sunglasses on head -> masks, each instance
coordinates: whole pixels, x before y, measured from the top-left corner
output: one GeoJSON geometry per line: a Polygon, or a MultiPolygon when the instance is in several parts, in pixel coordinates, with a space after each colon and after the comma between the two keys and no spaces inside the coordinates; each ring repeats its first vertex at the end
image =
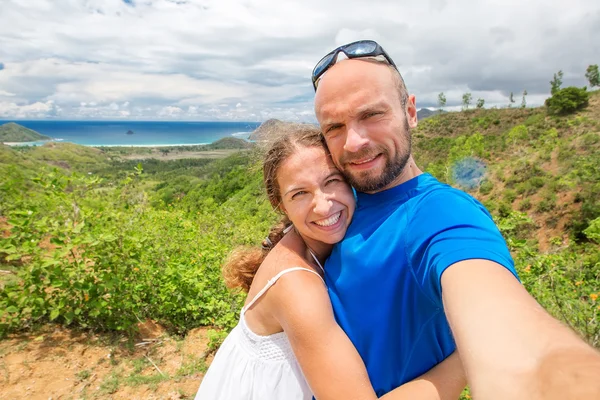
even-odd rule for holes
{"type": "Polygon", "coordinates": [[[388,63],[397,69],[396,65],[393,61],[380,45],[374,41],[370,40],[361,40],[338,47],[323,57],[315,66],[312,73],[312,80],[313,86],[316,92],[318,81],[322,75],[332,66],[337,62],[337,58],[340,52],[344,53],[348,59],[383,56],[388,63]]]}

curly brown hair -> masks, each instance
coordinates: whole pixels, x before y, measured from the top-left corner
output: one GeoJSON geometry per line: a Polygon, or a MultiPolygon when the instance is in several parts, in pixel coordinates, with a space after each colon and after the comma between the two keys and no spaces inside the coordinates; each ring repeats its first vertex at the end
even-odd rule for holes
{"type": "MultiPolygon", "coordinates": [[[[263,160],[263,180],[268,198],[275,211],[280,211],[281,195],[277,179],[278,172],[282,164],[292,155],[301,148],[321,147],[327,151],[321,131],[315,126],[307,124],[286,124],[275,126],[265,135],[269,144],[263,160]]],[[[280,222],[274,225],[260,247],[239,247],[232,252],[223,266],[222,270],[226,285],[231,288],[239,288],[247,292],[251,285],[256,272],[271,249],[283,238],[285,228],[292,224],[284,213],[280,222]]]]}

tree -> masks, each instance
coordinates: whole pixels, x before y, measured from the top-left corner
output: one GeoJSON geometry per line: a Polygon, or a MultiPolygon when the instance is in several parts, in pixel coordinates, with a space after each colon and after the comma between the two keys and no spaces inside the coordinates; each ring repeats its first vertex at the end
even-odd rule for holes
{"type": "Polygon", "coordinates": [[[470,92],[466,92],[468,93],[463,94],[462,99],[463,109],[467,110],[468,109],[472,99],[472,95],[470,92]]]}
{"type": "Polygon", "coordinates": [[[509,108],[512,107],[512,104],[515,103],[513,92],[510,92],[509,100],[509,104],[508,106],[509,108]]]}
{"type": "Polygon", "coordinates": [[[559,90],[562,83],[563,74],[562,70],[559,70],[558,72],[554,74],[553,79],[554,80],[550,81],[551,87],[551,94],[553,95],[559,90]]]}
{"type": "Polygon", "coordinates": [[[522,97],[521,108],[526,108],[526,97],[528,93],[527,94],[527,90],[524,90],[523,93],[522,97]]]}
{"type": "Polygon", "coordinates": [[[440,108],[441,111],[446,104],[446,98],[443,92],[440,92],[438,96],[438,104],[440,108]]]}
{"type": "Polygon", "coordinates": [[[590,87],[595,87],[600,86],[600,76],[599,71],[597,63],[596,65],[589,65],[586,71],[585,77],[587,78],[590,84],[590,87]]]}
{"type": "Polygon", "coordinates": [[[477,101],[476,106],[479,110],[480,109],[484,107],[485,100],[481,98],[480,98],[477,101]]]}

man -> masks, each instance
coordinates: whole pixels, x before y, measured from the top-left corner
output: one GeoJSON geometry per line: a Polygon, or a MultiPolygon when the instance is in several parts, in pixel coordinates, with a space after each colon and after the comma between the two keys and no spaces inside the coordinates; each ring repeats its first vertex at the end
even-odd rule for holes
{"type": "Polygon", "coordinates": [[[342,46],[325,56],[313,70],[313,84],[316,90],[315,111],[333,161],[357,191],[358,202],[353,221],[343,242],[336,246],[326,265],[326,280],[336,317],[362,356],[377,394],[381,395],[427,371],[457,349],[475,397],[483,399],[600,399],[600,356],[573,333],[546,313],[519,283],[511,257],[502,237],[485,208],[469,195],[439,182],[418,168],[411,154],[411,129],[417,126],[415,95],[409,95],[394,62],[378,44],[372,41],[361,41],[342,46]]]}

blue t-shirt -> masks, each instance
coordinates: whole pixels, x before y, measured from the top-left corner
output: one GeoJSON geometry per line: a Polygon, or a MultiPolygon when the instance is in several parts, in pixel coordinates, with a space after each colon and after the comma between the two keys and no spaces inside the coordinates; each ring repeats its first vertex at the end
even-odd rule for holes
{"type": "Polygon", "coordinates": [[[504,266],[517,276],[511,256],[504,240],[486,209],[475,199],[463,192],[441,183],[429,174],[423,174],[398,186],[376,194],[358,193],[358,204],[351,224],[343,241],[336,245],[326,264],[325,277],[336,318],[357,349],[365,363],[374,389],[379,396],[417,377],[442,361],[456,349],[443,309],[440,278],[446,268],[459,261],[469,259],[482,259],[491,260],[504,266]]]}

